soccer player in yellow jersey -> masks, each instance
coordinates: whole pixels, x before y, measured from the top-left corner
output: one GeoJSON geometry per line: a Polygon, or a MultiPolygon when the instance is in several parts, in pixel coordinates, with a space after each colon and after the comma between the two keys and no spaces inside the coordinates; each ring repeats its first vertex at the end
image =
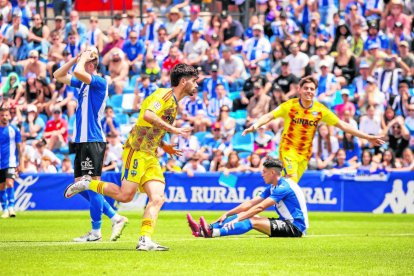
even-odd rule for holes
{"type": "Polygon", "coordinates": [[[151,239],[159,212],[164,202],[165,181],[162,170],[156,155],[157,147],[161,147],[170,155],[180,156],[182,151],[164,143],[162,139],[166,132],[181,135],[190,133],[192,128],[178,128],[173,125],[177,114],[178,102],[185,97],[197,93],[197,84],[198,72],[193,67],[185,64],[178,64],[172,70],[170,76],[172,89],[164,89],[160,88],[143,101],[137,123],[133,128],[124,147],[122,175],[122,186],[120,187],[115,184],[85,178],[68,186],[64,196],[68,198],[82,191],[88,189],[111,197],[120,202],[128,202],[132,200],[137,190],[144,192],[148,195],[149,200],[144,212],[139,242],[136,249],[143,251],[165,251],[169,248],[158,244],[151,239]]]}
{"type": "Polygon", "coordinates": [[[376,146],[380,145],[384,143],[380,136],[375,136],[366,134],[360,131],[349,124],[339,119],[335,114],[322,104],[314,100],[315,94],[318,84],[317,80],[312,77],[305,77],[300,81],[298,98],[290,99],[282,104],[274,110],[262,116],[250,127],[244,130],[243,135],[254,131],[272,120],[280,117],[284,119],[284,127],[281,140],[279,147],[279,157],[283,163],[285,176],[290,176],[297,184],[307,167],[309,159],[312,153],[312,142],[319,123],[322,122],[336,127],[355,136],[365,139],[376,146]]]}

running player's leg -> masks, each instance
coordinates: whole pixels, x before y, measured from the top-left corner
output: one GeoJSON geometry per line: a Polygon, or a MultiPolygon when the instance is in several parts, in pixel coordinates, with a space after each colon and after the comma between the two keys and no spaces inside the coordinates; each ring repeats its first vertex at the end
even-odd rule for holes
{"type": "MultiPolygon", "coordinates": [[[[125,217],[118,214],[113,208],[107,201],[104,197],[103,199],[103,211],[102,209],[103,214],[107,216],[111,220],[112,224],[112,233],[110,239],[110,241],[115,241],[120,238],[121,235],[123,230],[126,226],[128,223],[128,218],[125,217]]],[[[84,192],[78,193],[82,196],[88,201],[90,201],[89,192],[91,191],[82,191],[84,192]]]]}
{"type": "Polygon", "coordinates": [[[88,188],[96,192],[112,198],[120,202],[128,202],[132,201],[136,193],[138,187],[137,183],[123,179],[121,187],[114,183],[101,181],[91,181],[88,188]]]}
{"type": "Polygon", "coordinates": [[[6,182],[5,171],[6,170],[0,170],[0,201],[3,212],[3,213],[1,217],[3,218],[7,218],[9,217],[8,206],[7,201],[8,203],[7,194],[5,190],[6,186],[5,180],[6,182]]]}
{"type": "Polygon", "coordinates": [[[104,202],[103,196],[92,191],[88,191],[88,195],[90,200],[90,215],[92,223],[92,233],[96,235],[97,236],[101,236],[102,212],[103,214],[103,200],[104,202]]]}
{"type": "Polygon", "coordinates": [[[165,199],[165,194],[164,196],[165,188],[165,184],[159,181],[151,181],[144,183],[143,188],[148,196],[148,203],[146,207],[143,215],[141,231],[141,236],[145,236],[151,238],[154,231],[156,221],[158,217],[159,212],[164,203],[165,199]]]}
{"type": "Polygon", "coordinates": [[[9,171],[6,180],[5,184],[6,188],[5,190],[7,195],[8,203],[8,209],[10,217],[15,217],[16,215],[14,208],[15,204],[15,193],[14,186],[15,170],[14,168],[10,168],[8,169],[9,171]]]}
{"type": "Polygon", "coordinates": [[[7,202],[7,195],[5,189],[5,182],[1,183],[0,184],[0,198],[1,206],[3,211],[7,211],[8,207],[7,202]]]}
{"type": "Polygon", "coordinates": [[[110,197],[120,202],[130,202],[134,197],[143,172],[145,172],[145,161],[141,162],[138,162],[139,157],[137,156],[137,152],[129,148],[124,150],[123,157],[122,180],[122,184],[123,185],[119,186],[114,183],[101,181],[101,180],[87,180],[76,181],[75,183],[68,186],[65,192],[65,197],[70,197],[77,193],[88,189],[93,191],[110,197]],[[132,158],[138,161],[135,163],[139,164],[140,168],[137,167],[135,168],[133,163],[131,163],[132,158]],[[132,171],[139,172],[132,174],[132,171]]]}
{"type": "Polygon", "coordinates": [[[165,251],[169,248],[156,243],[152,241],[151,237],[154,232],[156,221],[158,217],[159,212],[165,201],[165,183],[158,180],[149,180],[144,183],[142,188],[148,196],[149,200],[144,212],[142,221],[141,232],[141,236],[138,244],[136,249],[142,251],[165,251]]]}
{"type": "Polygon", "coordinates": [[[299,182],[304,173],[307,169],[308,165],[308,160],[304,159],[303,158],[300,162],[299,160],[297,174],[297,179],[293,179],[296,183],[300,183],[299,182]]]}
{"type": "Polygon", "coordinates": [[[298,157],[294,155],[288,153],[284,153],[280,152],[280,157],[283,164],[283,170],[284,174],[283,175],[290,178],[296,182],[297,184],[298,178],[298,168],[299,166],[298,161],[298,157]]]}
{"type": "MultiPolygon", "coordinates": [[[[104,143],[81,143],[76,145],[75,168],[75,181],[81,181],[92,178],[96,180],[100,179],[104,150],[103,145],[104,143]]],[[[92,228],[92,230],[79,238],[75,238],[74,241],[79,242],[90,242],[102,240],[101,228],[103,207],[103,199],[102,195],[97,194],[91,191],[87,191],[87,195],[89,199],[89,205],[92,228]]]]}

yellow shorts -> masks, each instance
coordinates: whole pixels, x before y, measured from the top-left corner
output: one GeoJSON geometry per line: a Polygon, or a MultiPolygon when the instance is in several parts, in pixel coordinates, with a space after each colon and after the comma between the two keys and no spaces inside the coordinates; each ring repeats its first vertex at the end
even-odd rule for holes
{"type": "Polygon", "coordinates": [[[288,153],[290,152],[284,153],[280,152],[279,155],[284,167],[284,172],[283,176],[289,177],[297,183],[298,183],[301,178],[303,174],[306,170],[308,165],[308,160],[305,158],[296,154],[288,153]]]}
{"type": "Polygon", "coordinates": [[[123,160],[122,175],[121,180],[125,179],[138,184],[138,188],[140,192],[145,192],[143,188],[144,184],[149,181],[157,181],[165,183],[164,176],[159,162],[157,158],[147,153],[135,150],[131,148],[125,148],[123,152],[123,160]]]}

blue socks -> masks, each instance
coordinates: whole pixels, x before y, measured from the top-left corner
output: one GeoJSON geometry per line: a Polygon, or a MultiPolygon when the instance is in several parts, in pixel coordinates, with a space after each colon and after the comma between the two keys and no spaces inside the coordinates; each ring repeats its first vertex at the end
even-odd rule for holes
{"type": "MultiPolygon", "coordinates": [[[[107,216],[107,217],[111,219],[112,218],[116,215],[116,213],[115,211],[109,203],[104,198],[103,207],[103,214],[107,216]]],[[[87,191],[84,191],[79,194],[84,197],[87,201],[90,201],[89,195],[87,191]]]]}
{"type": "Polygon", "coordinates": [[[112,218],[116,215],[116,213],[109,203],[105,200],[103,196],[92,191],[87,191],[81,192],[80,195],[90,202],[90,214],[92,222],[92,228],[93,230],[97,230],[101,229],[102,219],[102,213],[104,214],[111,219],[112,218]]]}
{"type": "Polygon", "coordinates": [[[227,223],[235,219],[236,217],[237,219],[237,215],[233,215],[231,216],[226,218],[221,224],[218,222],[216,222],[212,224],[211,225],[212,228],[221,228],[227,223]]]}
{"type": "Polygon", "coordinates": [[[92,230],[97,230],[101,228],[102,218],[103,208],[103,204],[104,200],[103,196],[92,191],[87,191],[90,201],[90,214],[92,222],[92,230]]]}
{"type": "Polygon", "coordinates": [[[230,222],[237,218],[237,215],[232,215],[224,220],[221,224],[217,222],[210,225],[213,229],[213,237],[221,236],[236,235],[240,235],[245,233],[253,229],[252,223],[251,223],[250,219],[248,219],[235,223],[234,228],[235,229],[231,229],[223,227],[225,224],[230,222]]]}
{"type": "Polygon", "coordinates": [[[7,199],[7,195],[5,191],[6,190],[0,190],[0,199],[2,210],[4,211],[8,209],[7,199]]]}
{"type": "Polygon", "coordinates": [[[15,204],[14,187],[9,187],[11,188],[6,188],[6,192],[8,200],[8,208],[14,208],[15,204]]]}
{"type": "Polygon", "coordinates": [[[213,231],[213,237],[215,231],[219,230],[219,235],[221,236],[236,235],[240,235],[245,233],[249,231],[253,228],[250,219],[248,219],[235,223],[234,228],[235,229],[231,229],[224,227],[221,228],[216,230],[215,228],[213,231]]]}

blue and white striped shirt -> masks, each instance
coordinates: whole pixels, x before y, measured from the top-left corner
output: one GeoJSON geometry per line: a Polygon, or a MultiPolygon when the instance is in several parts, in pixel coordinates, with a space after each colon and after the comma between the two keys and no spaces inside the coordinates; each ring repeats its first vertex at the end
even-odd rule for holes
{"type": "Polygon", "coordinates": [[[91,83],[88,85],[82,82],[76,78],[72,77],[70,86],[79,88],[78,100],[78,104],[75,115],[75,126],[73,136],[73,140],[75,143],[94,142],[104,142],[106,141],[101,122],[104,115],[104,111],[108,94],[108,88],[107,81],[103,78],[96,75],[92,75],[91,83]]]}
{"type": "Polygon", "coordinates": [[[270,198],[276,202],[275,209],[279,216],[279,220],[288,220],[295,226],[303,233],[304,233],[309,226],[307,211],[306,201],[303,193],[299,186],[292,180],[284,177],[280,178],[277,186],[270,185],[264,190],[260,196],[262,199],[270,198]]]}
{"type": "Polygon", "coordinates": [[[217,96],[216,91],[215,92],[217,84],[222,84],[227,92],[228,90],[229,92],[229,85],[227,81],[223,76],[219,75],[218,75],[217,79],[213,79],[212,77],[206,78],[203,83],[203,93],[207,93],[209,99],[218,97],[217,96]]]}
{"type": "Polygon", "coordinates": [[[22,141],[20,132],[14,125],[8,125],[4,127],[0,127],[0,169],[14,168],[18,166],[18,160],[19,154],[17,145],[22,141]]]}
{"type": "Polygon", "coordinates": [[[184,112],[188,115],[195,116],[197,115],[199,110],[204,110],[205,108],[203,101],[199,98],[196,98],[195,101],[193,101],[189,98],[188,97],[184,105],[185,107],[185,108],[184,112]]]}
{"type": "Polygon", "coordinates": [[[184,24],[184,28],[183,29],[185,33],[184,36],[184,42],[190,41],[191,39],[192,30],[195,29],[199,30],[204,31],[204,27],[205,25],[204,21],[201,17],[197,17],[195,21],[192,21],[189,19],[188,18],[184,24]]]}

